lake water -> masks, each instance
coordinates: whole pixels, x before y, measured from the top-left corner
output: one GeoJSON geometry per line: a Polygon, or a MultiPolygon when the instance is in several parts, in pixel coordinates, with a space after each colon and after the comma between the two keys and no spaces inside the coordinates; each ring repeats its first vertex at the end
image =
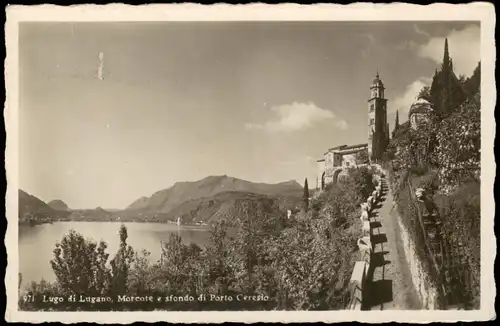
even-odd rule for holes
{"type": "MultiPolygon", "coordinates": [[[[102,240],[106,242],[108,246],[107,251],[110,255],[109,260],[113,258],[119,246],[119,233],[120,223],[112,222],[56,222],[56,223],[31,226],[19,226],[19,271],[22,275],[22,287],[32,281],[38,281],[42,279],[53,281],[55,277],[50,264],[56,242],[60,242],[65,235],[72,229],[84,236],[98,242],[102,240]]],[[[155,262],[160,259],[161,247],[160,241],[168,239],[170,234],[177,233],[177,225],[173,224],[145,223],[123,223],[127,227],[128,235],[127,243],[136,251],[144,249],[150,252],[150,262],[155,262]]],[[[201,246],[208,244],[209,234],[207,227],[181,226],[179,230],[184,243],[195,243],[201,246]]]]}

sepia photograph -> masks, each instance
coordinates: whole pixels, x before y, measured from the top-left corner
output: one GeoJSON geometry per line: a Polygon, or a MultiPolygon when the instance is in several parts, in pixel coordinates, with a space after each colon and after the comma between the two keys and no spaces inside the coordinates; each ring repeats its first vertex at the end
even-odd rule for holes
{"type": "MultiPolygon", "coordinates": [[[[9,303],[6,315],[21,317],[61,312],[107,313],[109,319],[116,313],[195,312],[294,312],[341,312],[338,320],[351,321],[368,311],[384,312],[395,322],[394,312],[442,311],[454,314],[486,311],[493,319],[494,281],[493,186],[494,39],[494,11],[489,5],[470,5],[471,18],[451,19],[442,11],[443,19],[418,19],[426,11],[402,21],[388,5],[377,10],[367,6],[359,19],[267,19],[164,19],[105,19],[82,12],[83,18],[50,19],[21,19],[13,22],[14,32],[7,44],[8,79],[6,108],[7,158],[7,249],[9,257],[6,281],[9,303]],[[486,301],[484,287],[493,292],[486,301]],[[376,20],[367,19],[371,9],[376,20]]],[[[69,14],[78,12],[78,7],[63,9],[69,14]]],[[[242,18],[245,6],[237,6],[242,18]]]]}

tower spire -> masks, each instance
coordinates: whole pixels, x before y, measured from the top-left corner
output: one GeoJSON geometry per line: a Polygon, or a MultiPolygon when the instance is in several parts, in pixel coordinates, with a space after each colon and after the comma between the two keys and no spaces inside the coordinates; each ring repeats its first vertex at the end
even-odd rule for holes
{"type": "Polygon", "coordinates": [[[376,78],[379,78],[379,71],[377,66],[376,74],[376,78]]]}

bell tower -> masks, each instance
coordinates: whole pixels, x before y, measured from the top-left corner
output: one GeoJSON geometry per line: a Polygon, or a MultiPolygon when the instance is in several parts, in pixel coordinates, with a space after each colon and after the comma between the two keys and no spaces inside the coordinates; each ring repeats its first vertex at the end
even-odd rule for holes
{"type": "Polygon", "coordinates": [[[378,71],[370,87],[370,95],[368,101],[368,153],[370,161],[381,159],[389,140],[388,136],[387,111],[387,100],[384,93],[385,89],[383,83],[380,78],[378,71]]]}

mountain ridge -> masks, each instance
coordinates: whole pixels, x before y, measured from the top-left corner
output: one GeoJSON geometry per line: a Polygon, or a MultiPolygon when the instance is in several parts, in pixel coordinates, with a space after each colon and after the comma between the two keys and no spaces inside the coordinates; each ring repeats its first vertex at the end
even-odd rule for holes
{"type": "Polygon", "coordinates": [[[63,211],[67,211],[70,210],[67,204],[63,201],[59,199],[55,199],[57,200],[53,200],[47,203],[48,206],[55,210],[63,211]]]}
{"type": "Polygon", "coordinates": [[[155,192],[149,197],[144,196],[139,198],[129,205],[125,210],[146,210],[167,213],[182,203],[191,200],[214,196],[223,192],[239,191],[249,193],[272,196],[281,196],[285,195],[292,196],[301,196],[303,187],[297,181],[291,180],[273,184],[261,183],[255,183],[248,181],[225,175],[216,175],[206,177],[197,181],[177,182],[173,186],[155,192]]]}
{"type": "Polygon", "coordinates": [[[303,192],[302,187],[295,179],[274,184],[254,183],[225,175],[222,176],[209,176],[197,181],[177,182],[171,187],[157,191],[149,197],[144,196],[137,199],[125,209],[117,210],[106,210],[101,207],[90,209],[74,209],[70,210],[62,200],[52,200],[50,205],[35,197],[19,189],[19,221],[34,224],[60,220],[83,221],[119,221],[142,222],[162,222],[175,221],[180,217],[183,223],[211,223],[222,218],[237,219],[252,216],[273,214],[282,216],[287,209],[295,210],[300,204],[303,192]]]}
{"type": "Polygon", "coordinates": [[[19,216],[24,216],[28,214],[39,213],[45,214],[49,214],[54,211],[49,205],[35,196],[30,194],[26,192],[21,189],[18,189],[18,210],[19,216]]]}

